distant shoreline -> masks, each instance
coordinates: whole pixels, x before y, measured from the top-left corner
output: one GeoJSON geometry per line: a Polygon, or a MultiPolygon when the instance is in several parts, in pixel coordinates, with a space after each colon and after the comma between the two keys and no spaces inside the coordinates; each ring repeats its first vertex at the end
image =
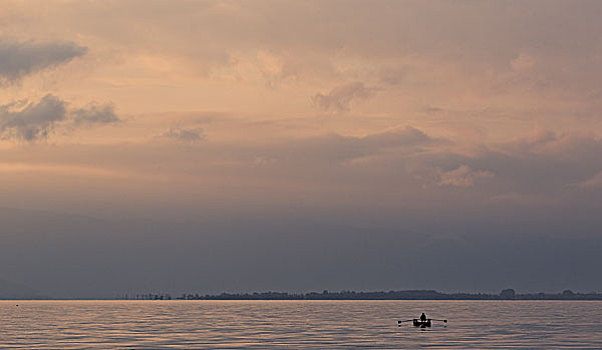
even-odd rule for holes
{"type": "Polygon", "coordinates": [[[498,294],[476,293],[443,293],[432,290],[418,290],[363,292],[351,291],[330,292],[326,290],[322,292],[297,293],[277,292],[231,293],[224,293],[213,295],[208,294],[204,295],[187,293],[176,297],[166,294],[147,294],[125,295],[120,300],[247,300],[367,300],[432,300],[551,300],[602,300],[602,293],[576,293],[568,290],[558,293],[536,293],[518,294],[512,289],[505,289],[498,294]]]}
{"type": "Polygon", "coordinates": [[[166,293],[125,294],[121,296],[112,298],[60,298],[40,297],[36,298],[0,297],[0,300],[8,301],[13,300],[135,300],[247,300],[261,300],[265,301],[274,300],[290,301],[317,300],[331,301],[342,300],[375,301],[379,300],[440,301],[510,301],[514,300],[533,301],[544,300],[555,301],[602,301],[602,293],[595,292],[587,293],[576,293],[568,290],[558,293],[530,293],[520,294],[511,289],[505,289],[500,294],[480,293],[443,293],[432,290],[379,291],[373,292],[342,291],[338,292],[331,292],[327,291],[302,293],[270,292],[236,293],[204,294],[206,295],[187,293],[175,297],[166,293]]]}

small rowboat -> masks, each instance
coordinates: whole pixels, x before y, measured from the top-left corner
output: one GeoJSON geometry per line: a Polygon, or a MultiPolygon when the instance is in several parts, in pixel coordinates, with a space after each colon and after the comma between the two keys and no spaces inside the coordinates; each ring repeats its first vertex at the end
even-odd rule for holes
{"type": "Polygon", "coordinates": [[[431,319],[426,319],[428,320],[424,321],[417,319],[413,319],[413,326],[422,328],[431,327],[431,319]]]}
{"type": "Polygon", "coordinates": [[[398,326],[401,327],[403,323],[408,322],[412,322],[414,327],[424,328],[431,327],[432,325],[431,321],[443,321],[446,327],[447,325],[447,320],[445,319],[430,319],[423,320],[416,318],[415,319],[403,320],[396,321],[398,322],[398,326]]]}

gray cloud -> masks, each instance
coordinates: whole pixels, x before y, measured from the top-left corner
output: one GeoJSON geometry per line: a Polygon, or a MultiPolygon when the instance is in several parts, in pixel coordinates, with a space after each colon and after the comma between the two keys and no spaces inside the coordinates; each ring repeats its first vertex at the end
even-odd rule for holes
{"type": "Polygon", "coordinates": [[[37,103],[29,102],[20,110],[13,110],[14,104],[0,106],[0,135],[4,138],[14,138],[29,141],[47,138],[49,134],[57,123],[65,119],[67,115],[66,104],[65,102],[52,95],[46,95],[37,103]]]}
{"type": "Polygon", "coordinates": [[[362,82],[352,82],[335,87],[326,94],[318,93],[312,97],[312,102],[315,107],[326,111],[330,110],[341,111],[345,111],[349,110],[351,104],[355,101],[371,97],[372,93],[371,89],[367,88],[362,82]]]}
{"type": "Polygon", "coordinates": [[[29,74],[51,67],[66,63],[75,58],[83,55],[88,51],[86,47],[80,46],[74,43],[49,43],[21,42],[14,42],[0,41],[0,82],[14,82],[29,74]]]}
{"type": "Polygon", "coordinates": [[[173,127],[168,130],[160,135],[161,137],[169,139],[178,142],[185,143],[189,144],[199,142],[205,139],[205,135],[202,128],[187,128],[173,127]]]}
{"type": "Polygon", "coordinates": [[[71,111],[73,118],[74,124],[79,125],[90,125],[107,124],[116,123],[121,121],[114,111],[114,106],[111,104],[100,105],[93,105],[86,109],[84,108],[78,109],[71,111]]]}
{"type": "Polygon", "coordinates": [[[72,126],[79,127],[115,123],[120,121],[119,117],[115,114],[113,106],[110,104],[99,106],[93,105],[89,108],[83,108],[72,110],[68,109],[68,103],[49,93],[38,102],[25,101],[19,101],[0,106],[0,137],[3,139],[10,139],[31,142],[45,139],[59,126],[72,126]]]}
{"type": "Polygon", "coordinates": [[[470,187],[474,186],[476,182],[482,180],[487,179],[493,177],[493,173],[486,171],[474,171],[469,167],[465,165],[461,165],[457,168],[446,172],[442,172],[439,179],[438,184],[442,186],[466,187],[470,187]]]}

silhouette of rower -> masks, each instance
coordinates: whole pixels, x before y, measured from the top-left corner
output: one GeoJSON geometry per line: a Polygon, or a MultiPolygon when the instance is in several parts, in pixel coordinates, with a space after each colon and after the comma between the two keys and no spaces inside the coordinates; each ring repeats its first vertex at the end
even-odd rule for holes
{"type": "Polygon", "coordinates": [[[423,312],[420,317],[420,321],[424,322],[428,319],[427,318],[424,312],[423,312]]]}

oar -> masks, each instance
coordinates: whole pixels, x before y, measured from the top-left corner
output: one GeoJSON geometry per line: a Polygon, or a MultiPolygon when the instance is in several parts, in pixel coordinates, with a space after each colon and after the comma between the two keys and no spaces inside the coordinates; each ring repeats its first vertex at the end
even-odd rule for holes
{"type": "Polygon", "coordinates": [[[401,326],[401,323],[405,322],[409,322],[414,320],[412,319],[408,320],[402,320],[404,321],[398,320],[398,326],[401,326]]]}
{"type": "Polygon", "coordinates": [[[437,321],[441,321],[445,323],[447,323],[447,320],[446,319],[440,320],[442,319],[432,319],[430,320],[437,321]]]}

